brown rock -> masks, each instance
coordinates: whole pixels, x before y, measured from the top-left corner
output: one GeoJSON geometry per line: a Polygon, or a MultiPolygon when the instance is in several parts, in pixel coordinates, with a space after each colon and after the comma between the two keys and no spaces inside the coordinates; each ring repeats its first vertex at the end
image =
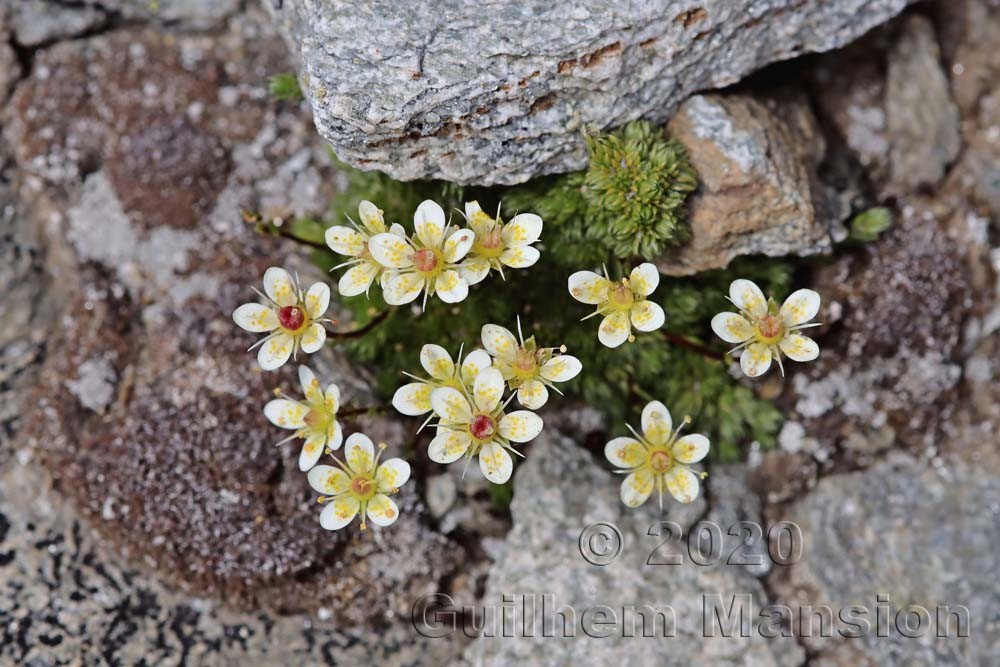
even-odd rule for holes
{"type": "Polygon", "coordinates": [[[748,474],[748,482],[750,489],[760,496],[768,503],[778,503],[787,501],[800,495],[815,483],[817,471],[816,463],[807,455],[799,453],[792,454],[776,450],[765,453],[759,465],[751,469],[748,474]]]}
{"type": "Polygon", "coordinates": [[[724,266],[737,255],[761,253],[772,256],[818,253],[832,247],[828,221],[817,215],[816,199],[821,188],[814,181],[817,166],[824,153],[824,142],[805,99],[797,95],[762,96],[709,94],[695,96],[685,101],[667,127],[669,133],[685,145],[698,175],[699,188],[689,202],[689,220],[692,232],[691,242],[661,258],[656,264],[667,275],[681,275],[724,266]]]}

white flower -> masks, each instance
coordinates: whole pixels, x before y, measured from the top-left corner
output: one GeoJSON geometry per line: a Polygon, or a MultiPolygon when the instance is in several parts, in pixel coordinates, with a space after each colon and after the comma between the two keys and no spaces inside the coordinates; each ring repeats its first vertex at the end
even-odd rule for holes
{"type": "Polygon", "coordinates": [[[341,428],[336,418],[340,400],[340,392],[336,384],[330,383],[324,391],[314,374],[307,366],[301,364],[298,374],[305,400],[292,399],[275,390],[279,398],[270,401],[265,405],[264,414],[271,423],[281,428],[295,430],[294,434],[282,442],[296,438],[303,438],[304,442],[299,459],[299,470],[306,471],[313,467],[326,449],[337,450],[341,445],[343,437],[341,428]]]}
{"type": "Polygon", "coordinates": [[[501,400],[504,389],[504,380],[499,370],[491,367],[480,372],[475,379],[472,393],[449,387],[436,388],[431,395],[433,410],[440,419],[437,436],[431,441],[428,454],[432,461],[444,464],[451,463],[464,456],[468,459],[478,455],[481,472],[490,481],[500,485],[511,478],[513,463],[507,450],[516,452],[511,444],[530,441],[540,433],[543,423],[537,415],[526,410],[505,414],[501,400]]]}
{"type": "Polygon", "coordinates": [[[320,515],[321,526],[327,530],[337,530],[347,525],[360,513],[362,530],[366,529],[366,517],[379,526],[388,526],[395,522],[399,513],[397,505],[388,495],[395,493],[410,477],[410,465],[400,458],[389,459],[380,464],[378,460],[387,445],[380,444],[377,456],[372,442],[365,434],[355,433],[347,438],[345,449],[345,461],[336,460],[339,467],[319,465],[309,470],[308,479],[313,489],[324,495],[318,501],[326,505],[320,515]]]}
{"type": "Polygon", "coordinates": [[[482,326],[481,335],[483,345],[496,360],[494,365],[501,373],[512,391],[516,390],[519,403],[526,408],[536,410],[544,405],[548,398],[548,387],[557,382],[565,382],[577,376],[582,369],[582,363],[574,356],[555,352],[565,352],[565,347],[555,348],[538,348],[533,336],[524,341],[518,317],[518,339],[506,328],[492,323],[482,326]]]}
{"type": "Polygon", "coordinates": [[[454,362],[446,350],[440,346],[433,344],[425,344],[421,350],[420,361],[429,378],[424,379],[408,373],[403,373],[417,381],[402,386],[394,394],[392,404],[396,410],[405,415],[415,416],[431,412],[431,394],[434,389],[445,385],[462,391],[471,387],[478,373],[492,364],[491,359],[485,351],[477,349],[471,352],[463,360],[460,351],[458,367],[454,362]]]}
{"type": "Polygon", "coordinates": [[[659,305],[646,299],[657,287],[659,282],[659,273],[652,263],[643,263],[632,270],[628,278],[622,278],[620,282],[612,282],[605,273],[603,277],[591,271],[580,271],[571,275],[568,280],[569,293],[579,302],[598,306],[596,312],[590,316],[603,315],[598,335],[600,342],[611,349],[617,347],[625,342],[634,340],[631,327],[643,332],[655,331],[665,323],[665,313],[659,305]]]}
{"type": "Polygon", "coordinates": [[[709,450],[710,442],[704,435],[693,434],[678,438],[679,432],[690,420],[686,417],[676,431],[673,430],[671,415],[662,403],[654,401],[646,405],[641,416],[642,436],[629,427],[635,437],[619,437],[608,442],[605,447],[605,456],[614,465],[620,468],[619,472],[628,474],[621,486],[620,493],[622,501],[629,507],[636,507],[644,503],[655,488],[658,492],[661,510],[664,488],[681,503],[690,503],[697,497],[699,490],[699,477],[704,478],[706,473],[695,473],[687,466],[702,460],[709,450]]]}
{"type": "Polygon", "coordinates": [[[459,262],[467,255],[475,240],[474,231],[468,230],[448,230],[443,209],[433,201],[427,200],[419,205],[414,216],[415,240],[390,233],[381,233],[372,237],[368,244],[371,255],[380,264],[389,268],[381,275],[381,284],[386,304],[400,305],[412,302],[424,291],[424,306],[428,295],[436,294],[443,302],[454,303],[464,300],[468,294],[468,282],[461,276],[459,262]]]}
{"type": "Polygon", "coordinates": [[[268,306],[257,303],[243,304],[234,311],[233,318],[237,325],[250,332],[266,332],[270,334],[250,348],[261,346],[258,355],[258,362],[263,370],[273,370],[280,367],[300,349],[306,353],[314,353],[321,348],[326,338],[326,331],[322,324],[331,320],[322,317],[328,308],[330,300],[330,289],[325,283],[315,282],[304,294],[285,269],[269,267],[263,277],[265,295],[257,294],[269,301],[268,306]]]}
{"type": "MultiPolygon", "coordinates": [[[[372,203],[366,200],[360,203],[358,209],[361,225],[351,221],[353,228],[345,226],[332,226],[325,231],[326,244],[335,252],[355,259],[335,267],[352,266],[338,281],[338,292],[344,296],[355,296],[368,291],[372,283],[386,268],[373,258],[369,246],[371,238],[375,235],[388,232],[382,211],[372,203]]],[[[405,239],[405,233],[400,225],[394,223],[388,231],[405,239]]]]}
{"type": "Polygon", "coordinates": [[[806,362],[816,359],[819,354],[818,345],[811,339],[797,332],[820,324],[806,324],[818,314],[820,306],[820,296],[812,290],[800,289],[791,294],[779,309],[774,299],[767,300],[758,286],[750,280],[740,279],[731,282],[729,299],[740,309],[739,313],[726,312],[717,314],[711,321],[712,330],[726,342],[738,344],[732,353],[743,349],[740,360],[741,369],[749,377],[758,377],[770,368],[772,358],[776,359],[783,375],[782,353],[794,361],[806,362]]]}
{"type": "Polygon", "coordinates": [[[465,204],[465,216],[468,225],[475,233],[475,241],[467,259],[462,264],[462,274],[470,285],[478,283],[484,279],[491,268],[497,271],[503,276],[503,266],[514,268],[526,268],[535,264],[540,256],[539,250],[530,246],[539,240],[543,225],[542,219],[536,214],[518,214],[506,225],[499,215],[499,208],[495,218],[485,213],[476,200],[465,204]]]}

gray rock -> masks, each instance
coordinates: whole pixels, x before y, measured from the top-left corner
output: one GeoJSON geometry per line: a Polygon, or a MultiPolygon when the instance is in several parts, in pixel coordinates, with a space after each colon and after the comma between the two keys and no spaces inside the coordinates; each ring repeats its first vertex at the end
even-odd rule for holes
{"type": "Polygon", "coordinates": [[[240,0],[154,0],[101,0],[100,5],[106,9],[120,14],[123,18],[142,20],[153,20],[164,23],[177,24],[196,29],[207,29],[216,27],[237,11],[240,5],[240,0]]]}
{"type": "Polygon", "coordinates": [[[939,50],[932,25],[928,19],[920,16],[911,16],[905,21],[900,38],[890,52],[886,88],[886,111],[890,144],[890,170],[893,181],[911,187],[935,184],[941,180],[948,166],[958,154],[961,145],[958,108],[951,98],[948,80],[941,67],[939,50]]]}
{"type": "Polygon", "coordinates": [[[669,134],[686,146],[698,176],[699,188],[689,201],[690,242],[658,259],[659,270],[670,275],[683,275],[726,266],[735,256],[761,253],[773,256],[815,253],[831,249],[831,226],[839,225],[841,216],[828,210],[825,192],[817,177],[817,168],[825,152],[825,144],[805,97],[788,92],[774,96],[726,95],[695,95],[684,102],[666,128],[669,134]]]}
{"type": "Polygon", "coordinates": [[[21,0],[13,5],[13,15],[11,19],[15,40],[20,44],[27,47],[34,47],[54,41],[76,36],[100,26],[105,22],[107,17],[104,11],[94,6],[86,5],[66,5],[50,0],[21,0]]]}
{"type": "Polygon", "coordinates": [[[792,504],[783,516],[802,528],[804,550],[800,561],[788,567],[775,569],[771,588],[780,603],[790,606],[801,640],[831,665],[846,665],[857,650],[868,656],[869,664],[891,664],[947,666],[992,664],[997,656],[995,639],[1000,631],[1000,585],[996,576],[1000,561],[995,547],[1000,543],[1000,479],[998,468],[954,462],[932,469],[902,456],[859,473],[832,476],[821,480],[813,492],[792,504]],[[835,626],[831,637],[821,637],[817,626],[810,638],[798,622],[799,609],[804,604],[827,605],[834,611],[835,626]],[[836,614],[850,604],[866,607],[870,631],[850,640],[839,635],[836,614]],[[907,638],[896,629],[896,614],[920,606],[929,611],[930,623],[921,637],[907,638]],[[948,634],[937,609],[946,605],[967,607],[972,628],[967,639],[958,639],[955,618],[948,634]],[[879,595],[886,595],[887,636],[879,637],[875,618],[879,595]]]}
{"type": "Polygon", "coordinates": [[[537,175],[583,168],[586,156],[580,128],[586,124],[608,129],[642,117],[662,123],[691,92],[729,85],[768,63],[839,47],[901,11],[909,0],[846,0],[838,2],[660,0],[638,4],[591,0],[575,3],[534,0],[518,3],[470,3],[459,0],[354,3],[341,0],[285,0],[283,9],[273,11],[299,64],[300,77],[314,110],[317,128],[347,163],[365,169],[378,169],[403,180],[436,177],[462,183],[519,183],[537,175]]]}
{"type": "MultiPolygon", "coordinates": [[[[683,545],[656,535],[660,520],[676,521],[686,534],[705,512],[703,496],[691,505],[681,505],[668,498],[661,513],[654,498],[637,510],[627,509],[619,499],[620,475],[614,475],[571,441],[549,429],[531,445],[526,461],[516,470],[514,499],[511,508],[514,525],[490,573],[483,604],[499,609],[508,595],[507,607],[535,604],[535,636],[507,625],[507,637],[498,621],[495,636],[481,636],[465,653],[466,662],[476,665],[542,664],[546,665],[619,664],[639,666],[664,664],[664,641],[669,642],[669,664],[800,665],[804,656],[794,640],[766,640],[758,636],[705,637],[703,621],[703,597],[718,593],[727,606],[733,595],[747,595],[761,605],[765,596],[759,581],[741,567],[722,564],[694,565],[683,545]],[[607,566],[594,565],[582,558],[580,532],[597,521],[615,525],[623,537],[621,554],[607,566]],[[634,619],[627,607],[638,609],[645,605],[663,611],[664,617],[676,619],[674,637],[664,640],[661,616],[654,627],[636,625],[635,636],[626,636],[634,619]],[[574,637],[563,637],[564,627],[553,610],[565,606],[575,609],[574,637]],[[609,628],[592,628],[585,619],[610,611],[619,624],[609,628]],[[647,558],[659,563],[672,554],[683,557],[680,565],[647,564],[647,558]],[[557,636],[542,637],[546,627],[557,636]],[[603,604],[609,611],[596,611],[603,604]]],[[[614,544],[599,538],[584,541],[592,558],[614,544]]],[[[727,521],[731,514],[730,510],[720,510],[719,518],[727,521]]],[[[603,534],[613,541],[612,534],[602,527],[603,534]]]]}

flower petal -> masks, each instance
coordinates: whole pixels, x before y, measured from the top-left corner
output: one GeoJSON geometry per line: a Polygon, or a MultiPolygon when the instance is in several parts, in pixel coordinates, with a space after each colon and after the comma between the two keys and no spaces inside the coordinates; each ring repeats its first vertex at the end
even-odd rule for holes
{"type": "Polygon", "coordinates": [[[699,493],[700,485],[698,476],[682,465],[676,465],[666,473],[665,478],[667,489],[675,499],[682,503],[688,503],[693,502],[699,493]]]}
{"type": "Polygon", "coordinates": [[[343,440],[343,432],[338,421],[333,419],[327,430],[327,441],[326,446],[332,450],[336,450],[341,447],[343,440]]]}
{"type": "Polygon", "coordinates": [[[326,331],[322,324],[318,323],[312,323],[305,331],[302,335],[300,341],[300,347],[304,353],[312,354],[321,349],[326,339],[326,331]]]}
{"type": "Polygon", "coordinates": [[[521,443],[529,441],[536,437],[541,431],[543,427],[543,420],[531,411],[525,410],[519,410],[506,415],[499,421],[498,428],[500,435],[509,440],[521,443]]]}
{"type": "Polygon", "coordinates": [[[450,429],[440,429],[437,436],[433,438],[429,446],[428,455],[431,460],[437,463],[446,464],[456,461],[464,455],[471,443],[471,435],[463,431],[454,431],[450,429]]]}
{"type": "Polygon", "coordinates": [[[391,233],[383,233],[373,236],[368,243],[369,251],[376,262],[385,267],[394,268],[405,268],[412,265],[411,257],[413,250],[404,238],[391,233]]]}
{"type": "Polygon", "coordinates": [[[376,263],[369,261],[364,261],[352,267],[342,275],[338,283],[338,291],[343,296],[356,296],[361,294],[367,292],[375,278],[381,269],[376,263]]]}
{"type": "Polygon", "coordinates": [[[338,468],[328,465],[318,465],[309,470],[307,476],[310,486],[316,491],[322,494],[329,495],[336,495],[347,491],[350,485],[350,479],[346,472],[338,468]]]}
{"type": "Polygon", "coordinates": [[[325,239],[327,246],[337,254],[353,257],[359,256],[365,248],[366,240],[360,233],[355,230],[345,226],[333,226],[326,229],[325,234],[325,239]]]}
{"type": "Polygon", "coordinates": [[[740,360],[741,367],[744,373],[749,377],[757,377],[763,374],[769,369],[772,359],[772,355],[769,347],[760,343],[754,343],[747,347],[742,353],[740,360]]]}
{"type": "Polygon", "coordinates": [[[322,403],[324,400],[324,394],[320,383],[311,369],[304,365],[300,365],[298,369],[298,375],[303,394],[309,403],[322,403]]]}
{"type": "Polygon", "coordinates": [[[399,513],[396,503],[386,495],[378,492],[367,504],[366,512],[368,519],[378,526],[385,527],[391,525],[397,520],[399,513]]]}
{"type": "Polygon", "coordinates": [[[282,307],[287,306],[296,305],[298,298],[293,282],[288,272],[281,268],[277,267],[270,267],[265,272],[263,280],[265,292],[269,298],[282,307]]]}
{"type": "Polygon", "coordinates": [[[641,505],[648,499],[654,488],[655,482],[653,474],[647,468],[641,468],[632,472],[623,480],[620,490],[620,497],[624,504],[629,507],[637,507],[641,505]]]}
{"type": "Polygon", "coordinates": [[[377,206],[371,202],[366,200],[362,200],[359,205],[358,210],[359,216],[364,227],[372,234],[384,233],[386,229],[383,212],[377,206]]]}
{"type": "Polygon", "coordinates": [[[434,379],[443,382],[451,380],[455,373],[455,366],[449,353],[441,346],[434,344],[425,344],[422,348],[420,354],[420,362],[425,371],[434,379]]]}
{"type": "Polygon", "coordinates": [[[650,332],[658,329],[663,326],[665,319],[665,315],[662,307],[652,301],[644,300],[633,304],[630,313],[632,325],[638,330],[644,332],[650,332]]]}
{"type": "Polygon", "coordinates": [[[626,312],[615,312],[603,319],[599,328],[598,335],[599,341],[608,348],[616,348],[628,340],[631,328],[630,327],[629,314],[626,312]]]}
{"type": "Polygon", "coordinates": [[[326,433],[318,434],[313,433],[305,441],[301,450],[298,463],[300,471],[308,471],[316,465],[323,453],[326,442],[326,433]]]}
{"type": "Polygon", "coordinates": [[[233,313],[233,320],[238,326],[247,331],[254,332],[269,332],[279,327],[279,322],[274,309],[260,304],[252,303],[240,305],[233,313]]]}
{"type": "Polygon", "coordinates": [[[294,345],[294,339],[289,334],[281,333],[267,340],[259,349],[257,359],[260,366],[263,370],[274,370],[284,365],[290,357],[292,353],[294,345]]]}
{"type": "Polygon", "coordinates": [[[375,477],[379,493],[390,493],[401,487],[409,479],[411,472],[410,465],[402,459],[398,458],[392,458],[381,463],[378,468],[375,477]]]}
{"type": "Polygon", "coordinates": [[[737,344],[745,342],[754,336],[753,325],[744,317],[738,313],[724,312],[714,316],[711,322],[712,329],[720,338],[729,343],[737,344]]]}
{"type": "Polygon", "coordinates": [[[491,355],[498,358],[507,359],[513,358],[514,355],[519,346],[518,342],[512,332],[504,327],[494,324],[485,324],[481,330],[481,339],[484,347],[491,355]]]}
{"type": "Polygon", "coordinates": [[[415,416],[427,413],[431,410],[430,396],[434,388],[429,384],[421,382],[413,382],[398,388],[392,399],[392,405],[400,413],[410,416],[415,416]]]}
{"type": "Polygon", "coordinates": [[[383,273],[381,284],[383,291],[383,297],[388,305],[402,305],[414,301],[419,295],[425,285],[424,279],[418,273],[383,273]]]}
{"type": "Polygon", "coordinates": [[[785,326],[795,326],[812,320],[818,313],[821,302],[820,296],[817,292],[807,289],[799,289],[791,294],[785,301],[779,311],[785,326]]]}
{"type": "Polygon", "coordinates": [[[636,439],[629,437],[619,437],[613,439],[606,444],[604,452],[607,460],[617,467],[624,469],[636,468],[645,462],[646,458],[646,451],[643,445],[636,439]]]}
{"type": "Polygon", "coordinates": [[[670,412],[661,401],[651,401],[643,408],[641,419],[641,425],[644,437],[653,445],[664,445],[672,433],[673,426],[670,412]]]}
{"type": "Polygon", "coordinates": [[[501,231],[501,237],[507,247],[524,246],[535,242],[539,239],[543,226],[542,218],[535,214],[526,213],[516,215],[501,231]]]}
{"type": "Polygon", "coordinates": [[[536,380],[532,380],[522,384],[517,393],[518,402],[524,407],[532,410],[536,410],[542,407],[547,402],[548,396],[548,391],[543,383],[536,380]]]}
{"type": "Polygon", "coordinates": [[[634,293],[645,297],[650,295],[658,287],[660,276],[658,271],[654,264],[648,262],[639,265],[632,270],[629,277],[629,287],[634,293]]]}
{"type": "Polygon", "coordinates": [[[434,390],[431,395],[431,404],[435,413],[443,422],[460,423],[465,423],[471,420],[472,415],[470,405],[464,396],[458,391],[450,387],[441,387],[434,390]]]}
{"type": "Polygon", "coordinates": [[[446,223],[445,214],[440,205],[431,200],[425,200],[418,207],[414,216],[414,227],[418,238],[425,247],[434,248],[440,248],[443,240],[446,223]]]}
{"type": "Polygon", "coordinates": [[[505,384],[503,376],[497,368],[489,367],[479,373],[474,380],[473,397],[478,409],[485,412],[492,412],[502,399],[505,384]]]}
{"type": "Polygon", "coordinates": [[[286,429],[297,429],[305,426],[304,418],[309,411],[309,407],[296,401],[284,399],[275,399],[268,402],[264,408],[264,416],[274,425],[286,429]]]}
{"type": "Polygon", "coordinates": [[[489,272],[491,266],[489,259],[478,257],[466,258],[459,266],[459,270],[462,276],[466,281],[468,285],[475,285],[485,279],[489,272]]]}
{"type": "Polygon", "coordinates": [[[512,268],[526,268],[535,264],[538,260],[540,256],[540,252],[535,248],[531,246],[517,246],[503,250],[499,258],[501,263],[512,268]]]}
{"type": "Polygon", "coordinates": [[[471,230],[465,229],[454,232],[445,241],[442,253],[446,262],[451,263],[456,263],[465,257],[474,244],[475,238],[475,233],[471,230]]]}
{"type": "Polygon", "coordinates": [[[461,379],[466,384],[472,384],[479,373],[492,365],[492,361],[488,353],[481,349],[476,349],[466,355],[461,364],[461,379]]]}
{"type": "Polygon", "coordinates": [[[544,363],[539,370],[540,376],[551,382],[565,382],[577,376],[582,370],[582,364],[576,357],[565,354],[555,356],[544,363]]]}
{"type": "Polygon", "coordinates": [[[698,434],[691,434],[678,439],[673,446],[672,451],[675,459],[680,462],[686,464],[695,463],[702,460],[708,452],[710,447],[710,441],[704,435],[698,434]]]}
{"type": "Polygon", "coordinates": [[[508,481],[512,474],[513,463],[511,457],[505,449],[499,445],[491,442],[482,447],[479,454],[479,460],[480,468],[484,476],[490,481],[497,484],[502,484],[508,481]]]}
{"type": "Polygon", "coordinates": [[[305,295],[304,302],[306,311],[310,318],[315,319],[321,318],[326,312],[329,306],[330,298],[330,288],[326,283],[320,282],[316,282],[310,286],[305,295]]]}
{"type": "Polygon", "coordinates": [[[353,433],[347,439],[345,447],[345,459],[350,468],[357,473],[366,473],[371,471],[374,461],[374,446],[371,440],[368,436],[361,433],[353,433]]]}
{"type": "Polygon", "coordinates": [[[340,403],[340,391],[338,386],[334,383],[328,384],[324,393],[324,403],[326,410],[332,413],[336,413],[338,411],[340,403]]]}
{"type": "Polygon", "coordinates": [[[336,530],[344,527],[350,523],[358,513],[360,504],[355,498],[347,494],[337,496],[334,500],[328,502],[321,513],[320,518],[320,522],[322,527],[327,530],[336,530]]]}
{"type": "Polygon", "coordinates": [[[583,303],[595,305],[607,300],[609,282],[603,277],[591,271],[579,271],[572,274],[568,280],[568,289],[573,298],[583,303]]]}
{"type": "Polygon", "coordinates": [[[783,339],[779,344],[781,351],[791,359],[800,362],[812,361],[819,356],[819,348],[816,342],[812,338],[797,334],[790,334],[783,339]]]}
{"type": "Polygon", "coordinates": [[[468,285],[457,270],[450,269],[445,271],[436,279],[435,286],[435,292],[440,299],[446,303],[455,303],[460,302],[465,299],[468,295],[469,290],[468,285]]]}
{"type": "Polygon", "coordinates": [[[767,312],[767,302],[761,290],[756,284],[749,280],[743,279],[737,279],[732,282],[730,286],[730,298],[737,307],[745,311],[755,318],[763,317],[767,312]]]}

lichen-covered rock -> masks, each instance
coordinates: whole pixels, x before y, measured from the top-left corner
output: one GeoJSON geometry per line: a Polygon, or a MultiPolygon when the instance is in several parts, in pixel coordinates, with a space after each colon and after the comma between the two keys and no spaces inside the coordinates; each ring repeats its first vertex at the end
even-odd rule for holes
{"type": "Polygon", "coordinates": [[[403,180],[434,177],[462,183],[518,183],[538,175],[582,168],[586,155],[579,129],[586,123],[605,130],[642,117],[662,123],[691,92],[728,85],[768,63],[841,46],[903,10],[908,0],[851,0],[837,3],[782,0],[676,2],[665,0],[637,5],[599,0],[574,3],[535,0],[519,3],[468,3],[461,0],[357,3],[310,0],[285,0],[274,14],[298,60],[305,91],[313,106],[317,128],[347,163],[365,169],[378,169],[403,180]]]}
{"type": "MultiPolygon", "coordinates": [[[[326,150],[298,108],[270,104],[265,93],[267,74],[285,68],[280,41],[254,12],[235,18],[220,35],[169,35],[136,28],[58,45],[38,53],[32,73],[15,91],[7,133],[21,172],[20,192],[44,237],[47,270],[66,308],[46,339],[48,354],[24,419],[35,456],[51,471],[54,488],[135,564],[158,572],[177,585],[241,608],[267,607],[284,611],[327,607],[338,622],[353,623],[405,613],[416,595],[431,591],[455,565],[453,544],[428,526],[426,512],[411,483],[398,498],[403,519],[385,530],[326,532],[318,524],[319,505],[297,465],[297,445],[273,446],[284,434],[268,425],[261,412],[275,385],[296,394],[295,365],[264,375],[246,349],[255,339],[233,326],[230,314],[238,304],[254,298],[251,289],[268,265],[286,263],[289,252],[277,239],[260,236],[239,217],[242,206],[279,215],[319,215],[333,194],[337,178],[326,150]]],[[[320,376],[339,383],[346,410],[375,404],[365,370],[350,365],[341,353],[325,352],[307,359],[320,376]]],[[[384,416],[344,418],[346,432],[362,430],[389,444],[397,455],[408,436],[402,424],[384,416]]],[[[301,260],[288,264],[306,280],[323,278],[301,260]]]]}
{"type": "Polygon", "coordinates": [[[107,20],[107,14],[99,7],[88,5],[67,5],[49,0],[22,0],[12,4],[10,20],[16,42],[25,47],[34,47],[58,40],[76,36],[99,27],[107,20]]]}
{"type": "MultiPolygon", "coordinates": [[[[831,476],[820,481],[814,491],[791,505],[781,517],[800,526],[804,548],[800,561],[771,572],[771,588],[780,603],[791,608],[795,632],[824,665],[891,664],[950,666],[988,664],[995,660],[1000,620],[996,604],[1000,591],[996,573],[1000,565],[995,546],[1000,542],[1000,468],[953,462],[932,468],[903,457],[857,473],[831,476]],[[817,625],[810,634],[799,623],[799,608],[808,605],[828,605],[835,613],[829,637],[822,637],[817,625]],[[852,604],[865,607],[869,631],[856,638],[846,638],[837,630],[846,628],[837,614],[852,604]],[[901,635],[897,612],[919,613],[918,606],[926,610],[921,636],[911,638],[901,635]],[[967,638],[958,638],[957,619],[937,610],[946,605],[968,608],[967,638]],[[877,624],[877,607],[884,606],[884,635],[877,624]],[[860,651],[870,661],[860,663],[850,660],[860,651]]],[[[911,628],[917,628],[916,617],[910,620],[911,628]]]]}
{"type": "MultiPolygon", "coordinates": [[[[751,595],[761,605],[766,599],[759,581],[741,567],[723,564],[695,565],[684,547],[660,529],[659,521],[675,521],[686,533],[706,510],[702,495],[690,506],[666,498],[662,514],[654,497],[638,510],[625,507],[618,496],[621,479],[596,462],[586,450],[548,429],[529,448],[527,460],[516,472],[514,499],[511,506],[513,528],[502,545],[490,573],[482,604],[501,609],[505,595],[514,597],[507,605],[521,610],[519,596],[535,595],[536,627],[533,636],[526,636],[520,623],[505,637],[499,624],[493,636],[481,636],[464,652],[468,664],[543,664],[547,665],[624,664],[639,666],[663,664],[664,641],[679,664],[802,665],[803,654],[793,639],[766,640],[760,637],[706,637],[703,628],[703,595],[719,594],[728,603],[733,594],[751,595]],[[659,620],[652,636],[644,636],[640,625],[631,636],[623,605],[672,608],[676,619],[676,635],[665,640],[659,620]],[[609,543],[600,538],[581,542],[581,532],[594,522],[608,522],[622,531],[622,554],[604,567],[586,562],[580,550],[593,543],[592,554],[604,553],[609,543]],[[607,605],[616,620],[600,629],[600,638],[583,629],[586,609],[607,605]],[[573,637],[564,636],[558,618],[544,617],[542,595],[549,595],[549,614],[565,605],[575,610],[573,637]],[[662,564],[670,554],[683,554],[681,565],[662,564]],[[542,636],[546,626],[556,635],[542,636]]],[[[739,509],[727,507],[725,498],[713,518],[724,521],[737,517],[739,509]]],[[[458,605],[472,603],[456,599],[458,605]]]]}
{"type": "Polygon", "coordinates": [[[669,134],[684,145],[697,172],[699,187],[688,203],[691,241],[656,261],[662,273],[682,275],[725,266],[736,256],[750,254],[783,255],[817,253],[831,248],[831,226],[839,226],[841,215],[831,215],[826,204],[827,194],[817,175],[817,168],[825,153],[825,143],[805,98],[794,94],[767,96],[709,94],[694,96],[684,102],[666,128],[669,134]]]}

